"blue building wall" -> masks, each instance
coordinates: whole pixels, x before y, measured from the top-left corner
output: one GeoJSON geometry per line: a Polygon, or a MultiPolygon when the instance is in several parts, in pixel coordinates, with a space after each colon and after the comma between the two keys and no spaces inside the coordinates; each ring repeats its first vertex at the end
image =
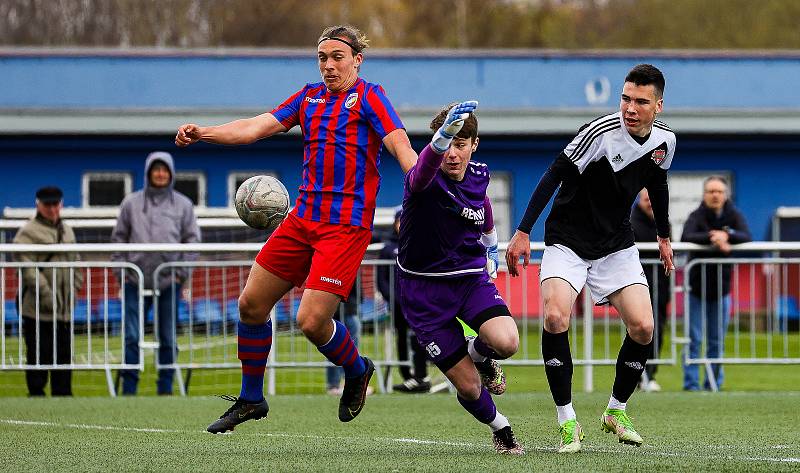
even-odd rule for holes
{"type": "MultiPolygon", "coordinates": [[[[383,84],[397,108],[436,108],[442,103],[467,97],[480,100],[483,107],[492,109],[600,107],[615,104],[625,75],[633,65],[643,62],[653,63],[664,71],[667,79],[666,102],[668,107],[687,109],[727,108],[800,108],[800,54],[738,56],[641,53],[598,55],[564,54],[457,53],[432,55],[409,53],[391,55],[377,51],[368,51],[361,71],[366,80],[383,84]]],[[[135,55],[98,55],[94,53],[67,55],[0,53],[0,108],[272,108],[308,82],[318,82],[320,78],[313,50],[295,54],[249,55],[230,53],[223,55],[189,55],[165,54],[135,55]]]]}
{"type": "MultiPolygon", "coordinates": [[[[208,206],[226,206],[227,178],[231,170],[252,170],[275,171],[288,188],[292,198],[296,198],[300,177],[302,149],[300,136],[277,137],[244,147],[222,147],[200,143],[184,149],[175,149],[172,136],[128,137],[4,137],[0,138],[2,172],[0,176],[0,207],[29,207],[33,205],[33,194],[38,187],[56,183],[65,190],[65,206],[80,206],[81,176],[84,171],[133,171],[135,190],[142,187],[144,157],[152,150],[163,149],[173,152],[178,170],[201,170],[208,179],[208,206]]],[[[767,238],[770,219],[776,207],[783,205],[800,206],[798,183],[800,176],[800,136],[724,136],[716,137],[687,135],[679,137],[677,154],[672,167],[673,171],[731,171],[735,190],[734,201],[745,213],[756,239],[767,238]]],[[[540,137],[482,136],[480,147],[474,158],[488,163],[493,171],[512,172],[512,207],[515,224],[521,218],[532,190],[542,173],[571,137],[567,136],[540,137]]],[[[402,175],[396,162],[389,154],[380,165],[383,179],[378,198],[378,206],[397,206],[402,196],[402,175]]],[[[540,240],[543,234],[543,221],[534,227],[533,238],[540,240]]],[[[421,149],[427,141],[424,137],[413,137],[414,149],[421,149]]]]}

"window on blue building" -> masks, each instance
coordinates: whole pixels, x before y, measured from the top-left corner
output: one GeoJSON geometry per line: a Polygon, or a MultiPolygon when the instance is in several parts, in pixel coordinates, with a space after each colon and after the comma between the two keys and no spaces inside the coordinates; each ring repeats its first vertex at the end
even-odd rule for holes
{"type": "Polygon", "coordinates": [[[179,192],[185,195],[192,201],[195,206],[206,206],[207,202],[206,197],[207,193],[206,186],[206,177],[204,173],[199,171],[182,171],[176,173],[174,188],[179,192]]]}
{"type": "Polygon", "coordinates": [[[118,206],[122,201],[126,195],[132,191],[132,177],[128,172],[87,172],[82,175],[82,207],[90,207],[118,206]]]}

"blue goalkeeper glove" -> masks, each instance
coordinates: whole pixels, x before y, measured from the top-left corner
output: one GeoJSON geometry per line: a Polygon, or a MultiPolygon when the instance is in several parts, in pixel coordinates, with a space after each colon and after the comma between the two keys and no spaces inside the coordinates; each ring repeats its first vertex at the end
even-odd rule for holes
{"type": "Polygon", "coordinates": [[[449,147],[453,139],[461,129],[466,118],[477,108],[478,101],[465,101],[451,107],[446,117],[442,126],[437,130],[432,139],[431,144],[432,148],[439,154],[443,154],[449,147]]]}
{"type": "Polygon", "coordinates": [[[492,229],[488,234],[483,234],[480,239],[482,244],[486,247],[486,256],[487,260],[486,265],[486,270],[492,280],[497,278],[497,272],[499,265],[498,240],[496,230],[492,229]]]}

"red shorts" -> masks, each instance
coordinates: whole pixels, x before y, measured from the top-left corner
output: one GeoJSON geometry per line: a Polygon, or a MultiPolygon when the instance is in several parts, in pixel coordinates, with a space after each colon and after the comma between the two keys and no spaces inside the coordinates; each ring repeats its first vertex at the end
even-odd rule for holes
{"type": "Polygon", "coordinates": [[[301,287],[305,281],[305,287],[339,295],[346,300],[357,275],[362,260],[371,239],[371,231],[361,227],[311,221],[289,214],[273,233],[262,248],[256,258],[256,262],[266,270],[285,280],[292,282],[295,286],[301,287]]]}

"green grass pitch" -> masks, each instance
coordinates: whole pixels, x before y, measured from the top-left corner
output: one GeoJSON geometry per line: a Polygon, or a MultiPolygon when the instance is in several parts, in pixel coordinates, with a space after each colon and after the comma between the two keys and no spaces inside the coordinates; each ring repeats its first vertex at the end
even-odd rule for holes
{"type": "Polygon", "coordinates": [[[203,429],[230,404],[214,397],[130,398],[89,397],[61,399],[0,398],[0,463],[5,471],[291,471],[382,472],[433,471],[437,472],[486,471],[508,472],[525,471],[797,471],[800,467],[800,437],[797,432],[800,392],[635,393],[628,410],[646,443],[640,448],[619,444],[614,436],[600,432],[598,418],[607,400],[607,393],[575,394],[574,404],[587,435],[582,453],[566,456],[554,452],[558,441],[552,399],[545,393],[517,394],[512,391],[496,399],[500,409],[508,416],[528,453],[522,457],[502,457],[492,451],[490,431],[463,411],[452,394],[370,396],[361,417],[346,425],[336,419],[337,399],[324,395],[285,395],[269,398],[271,409],[268,419],[240,425],[232,435],[210,435],[203,429]]]}

